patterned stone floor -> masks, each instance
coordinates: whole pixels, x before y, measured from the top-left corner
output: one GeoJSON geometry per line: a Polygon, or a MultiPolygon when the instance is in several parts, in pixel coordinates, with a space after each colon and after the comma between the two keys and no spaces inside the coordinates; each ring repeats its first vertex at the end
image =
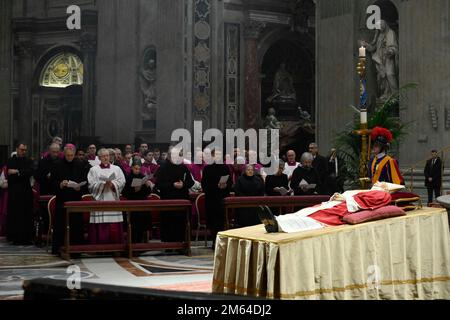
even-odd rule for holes
{"type": "MultiPolygon", "coordinates": [[[[211,292],[211,287],[213,268],[213,250],[193,244],[191,257],[183,256],[172,253],[154,251],[146,253],[130,260],[122,257],[104,256],[83,256],[79,259],[74,260],[70,263],[49,254],[44,249],[31,246],[22,247],[8,245],[4,240],[0,238],[0,300],[22,299],[23,295],[22,283],[25,279],[42,278],[67,279],[69,266],[73,264],[80,267],[82,282],[94,283],[167,290],[202,292],[211,292]]],[[[204,245],[200,241],[198,245],[204,245]]]]}

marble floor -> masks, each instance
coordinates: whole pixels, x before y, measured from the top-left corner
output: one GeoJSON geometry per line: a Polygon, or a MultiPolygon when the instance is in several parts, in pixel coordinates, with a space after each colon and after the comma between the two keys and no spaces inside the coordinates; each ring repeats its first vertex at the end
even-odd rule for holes
{"type": "Polygon", "coordinates": [[[130,260],[124,257],[92,255],[93,256],[82,255],[80,259],[75,259],[69,262],[53,256],[46,252],[45,248],[40,248],[32,246],[11,246],[4,239],[0,239],[0,300],[11,300],[22,299],[23,295],[22,284],[24,280],[39,278],[68,279],[68,266],[77,265],[81,271],[81,281],[87,283],[109,284],[123,286],[169,290],[199,292],[211,292],[213,269],[213,250],[202,246],[204,242],[193,243],[191,257],[170,253],[155,251],[148,252],[130,260]]]}

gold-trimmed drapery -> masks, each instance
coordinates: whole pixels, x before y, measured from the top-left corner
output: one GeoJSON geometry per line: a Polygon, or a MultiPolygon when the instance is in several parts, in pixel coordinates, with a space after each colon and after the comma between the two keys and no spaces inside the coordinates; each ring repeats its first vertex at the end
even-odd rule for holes
{"type": "Polygon", "coordinates": [[[275,234],[266,233],[263,225],[226,231],[218,234],[216,244],[213,284],[213,292],[281,299],[450,299],[450,243],[447,210],[436,208],[426,208],[410,212],[405,216],[351,226],[346,225],[319,230],[292,234],[281,233],[275,234]]]}

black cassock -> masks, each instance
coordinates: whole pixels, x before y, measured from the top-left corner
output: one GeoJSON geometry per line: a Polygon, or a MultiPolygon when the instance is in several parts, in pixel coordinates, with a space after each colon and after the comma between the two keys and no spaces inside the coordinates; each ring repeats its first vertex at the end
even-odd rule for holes
{"type": "Polygon", "coordinates": [[[311,195],[321,190],[321,179],[319,174],[315,168],[311,168],[297,167],[293,172],[290,184],[291,189],[293,189],[295,195],[311,195]],[[316,188],[305,191],[302,190],[299,186],[302,180],[305,180],[309,184],[316,184],[316,188]]]}
{"type": "MultiPolygon", "coordinates": [[[[236,196],[242,196],[246,197],[251,196],[264,196],[264,182],[262,178],[258,175],[248,176],[244,174],[240,176],[234,187],[236,196]]],[[[260,221],[258,217],[258,208],[246,208],[244,209],[236,209],[236,218],[237,222],[240,227],[244,227],[256,225],[260,224],[260,221]]]]}
{"type": "Polygon", "coordinates": [[[280,175],[269,175],[266,177],[265,184],[265,191],[268,196],[281,196],[280,192],[274,191],[274,188],[279,187],[283,187],[287,190],[289,190],[289,182],[288,177],[285,173],[280,175]]]}
{"type": "MultiPolygon", "coordinates": [[[[151,226],[151,214],[148,212],[131,212],[132,238],[132,243],[139,243],[143,242],[143,236],[145,232],[149,230],[151,226]]],[[[126,178],[126,183],[124,188],[121,194],[128,200],[146,200],[151,193],[151,188],[143,184],[138,192],[136,188],[131,186],[133,179],[140,179],[145,178],[143,174],[136,175],[132,173],[126,178]]]]}
{"type": "MultiPolygon", "coordinates": [[[[64,203],[70,201],[81,201],[84,194],[88,194],[87,184],[78,191],[72,188],[60,188],[60,183],[65,180],[79,183],[87,181],[86,171],[83,164],[80,160],[76,159],[69,163],[66,159],[61,159],[56,166],[53,173],[56,192],[56,209],[55,220],[53,224],[53,233],[52,254],[59,254],[59,248],[64,244],[66,220],[66,211],[64,208],[64,203]]],[[[70,215],[70,244],[82,244],[84,241],[83,214],[74,214],[70,215]]]]}
{"type": "Polygon", "coordinates": [[[222,164],[212,164],[205,167],[203,170],[201,185],[205,195],[205,204],[207,223],[207,227],[212,233],[213,240],[214,242],[218,231],[224,231],[224,216],[223,199],[229,196],[232,185],[232,177],[228,165],[222,164]],[[229,176],[226,189],[221,189],[217,186],[222,176],[224,176],[229,176]]]}
{"type": "Polygon", "coordinates": [[[313,161],[312,165],[315,170],[316,170],[319,177],[319,188],[321,189],[317,189],[318,192],[323,193],[325,192],[321,188],[325,186],[325,181],[328,174],[328,163],[326,158],[320,155],[316,155],[316,156],[313,161]]]}
{"type": "Polygon", "coordinates": [[[56,165],[58,164],[61,159],[58,158],[54,159],[51,158],[49,154],[47,156],[41,159],[38,164],[38,167],[34,175],[36,180],[39,184],[40,195],[55,195],[56,193],[55,185],[54,180],[52,173],[55,169],[56,165]]]}
{"type": "Polygon", "coordinates": [[[15,244],[30,244],[33,239],[33,194],[30,179],[33,173],[32,164],[33,166],[32,160],[26,157],[13,157],[8,160],[7,165],[7,169],[14,169],[19,170],[19,174],[8,175],[8,200],[7,223],[7,240],[11,241],[15,244]]]}
{"type": "MultiPolygon", "coordinates": [[[[189,190],[194,184],[191,174],[186,166],[182,164],[176,165],[169,161],[165,161],[158,170],[156,174],[156,187],[160,192],[161,199],[184,199],[189,200],[189,190]],[[182,189],[176,189],[174,186],[174,182],[183,181],[184,185],[182,189]]],[[[166,242],[181,242],[185,240],[186,222],[186,216],[185,212],[176,211],[172,212],[161,212],[160,231],[161,229],[161,241],[166,242]]]]}

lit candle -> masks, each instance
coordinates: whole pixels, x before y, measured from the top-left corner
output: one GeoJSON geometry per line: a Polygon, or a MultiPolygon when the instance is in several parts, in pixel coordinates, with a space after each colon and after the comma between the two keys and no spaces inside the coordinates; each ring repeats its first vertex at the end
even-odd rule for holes
{"type": "Polygon", "coordinates": [[[366,124],[367,122],[367,111],[366,109],[362,109],[361,112],[361,124],[366,124]]]}
{"type": "Polygon", "coordinates": [[[359,57],[361,58],[365,58],[366,56],[366,48],[363,46],[362,45],[359,49],[359,57]]]}

